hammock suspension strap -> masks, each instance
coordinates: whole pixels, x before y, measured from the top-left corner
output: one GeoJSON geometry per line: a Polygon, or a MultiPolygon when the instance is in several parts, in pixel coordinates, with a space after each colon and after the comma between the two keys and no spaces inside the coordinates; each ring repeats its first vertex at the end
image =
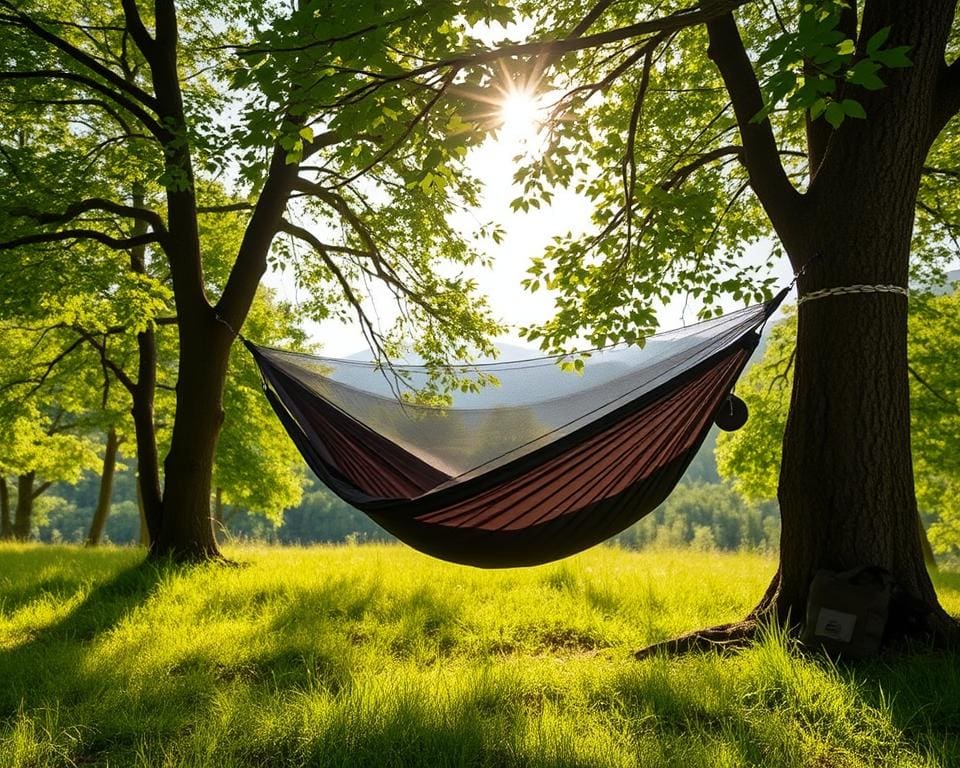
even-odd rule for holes
{"type": "Polygon", "coordinates": [[[867,285],[857,284],[853,285],[829,288],[811,292],[800,297],[798,301],[798,307],[806,302],[833,296],[857,294],[897,294],[909,298],[909,289],[896,285],[867,285]]]}

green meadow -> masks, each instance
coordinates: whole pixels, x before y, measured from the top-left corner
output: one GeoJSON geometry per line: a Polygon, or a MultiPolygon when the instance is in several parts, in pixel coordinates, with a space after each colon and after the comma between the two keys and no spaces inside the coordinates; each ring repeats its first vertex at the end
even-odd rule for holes
{"type": "MultiPolygon", "coordinates": [[[[960,766],[960,665],[956,656],[924,652],[905,660],[891,655],[865,664],[845,665],[805,656],[774,630],[745,652],[635,661],[632,650],[681,631],[738,617],[759,597],[776,563],[772,556],[674,551],[632,552],[604,546],[558,564],[519,570],[483,571],[442,563],[397,545],[228,549],[236,565],[173,566],[144,563],[142,551],[4,544],[0,554],[0,766],[624,766],[813,766],[960,766]]],[[[943,603],[960,615],[960,574],[946,571],[937,577],[943,603]]]]}

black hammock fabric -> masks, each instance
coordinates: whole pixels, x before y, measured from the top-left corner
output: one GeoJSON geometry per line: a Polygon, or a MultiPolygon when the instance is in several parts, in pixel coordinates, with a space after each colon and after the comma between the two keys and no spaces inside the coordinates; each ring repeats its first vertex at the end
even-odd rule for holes
{"type": "Polygon", "coordinates": [[[497,381],[474,392],[455,393],[452,405],[440,407],[411,404],[397,397],[398,389],[424,386],[430,373],[422,366],[394,365],[389,370],[367,363],[287,352],[246,343],[261,370],[268,399],[309,466],[330,489],[408,545],[441,559],[482,567],[508,567],[540,564],[579,552],[622,531],[658,506],[669,494],[695,454],[758,341],[758,330],[783,298],[785,291],[772,300],[725,316],[647,338],[644,347],[622,346],[592,351],[581,376],[561,370],[556,357],[509,360],[463,367],[482,372],[497,381]]]}

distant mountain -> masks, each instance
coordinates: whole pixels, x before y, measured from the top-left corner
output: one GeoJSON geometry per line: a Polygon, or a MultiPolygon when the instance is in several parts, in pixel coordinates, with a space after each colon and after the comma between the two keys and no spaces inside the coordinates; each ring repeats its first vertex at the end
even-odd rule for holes
{"type": "Polygon", "coordinates": [[[937,295],[943,295],[949,293],[951,293],[956,290],[956,285],[960,280],[960,270],[954,270],[946,274],[946,280],[942,285],[931,288],[930,291],[937,295]]]}

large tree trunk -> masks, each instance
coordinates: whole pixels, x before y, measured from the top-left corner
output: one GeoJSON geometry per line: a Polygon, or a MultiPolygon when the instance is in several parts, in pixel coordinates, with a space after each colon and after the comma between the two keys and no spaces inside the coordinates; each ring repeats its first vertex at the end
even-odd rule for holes
{"type": "MultiPolygon", "coordinates": [[[[691,633],[666,644],[675,651],[715,644],[739,644],[751,638],[760,622],[771,617],[795,627],[804,619],[811,580],[818,569],[843,570],[870,564],[887,568],[902,587],[930,609],[929,629],[939,641],[957,638],[957,623],[942,610],[925,566],[912,473],[907,360],[907,298],[895,293],[858,293],[811,300],[800,305],[791,405],[784,436],[779,493],[782,527],[779,568],[761,601],[744,621],[691,633]]],[[[884,26],[892,26],[888,45],[910,45],[911,68],[883,72],[887,87],[875,93],[849,87],[844,95],[862,102],[868,119],[844,121],[837,131],[808,131],[812,179],[806,193],[792,202],[792,211],[760,185],[770,169],[749,168],[756,192],[772,217],[799,277],[799,296],[830,288],[858,285],[889,285],[906,287],[915,204],[925,158],[940,127],[936,90],[953,9],[948,4],[876,2],[865,6],[859,45],[884,26]]],[[[711,25],[711,45],[728,87],[737,90],[742,72],[723,55],[724,45],[734,40],[730,20],[711,25]]],[[[751,122],[751,104],[740,98],[738,120],[745,145],[750,131],[761,130],[751,122]]]]}
{"type": "Polygon", "coordinates": [[[233,334],[210,313],[202,320],[188,325],[181,316],[181,337],[177,403],[170,450],[164,463],[163,521],[159,536],[152,546],[152,553],[161,556],[171,555],[179,559],[206,559],[220,556],[213,528],[210,508],[212,475],[216,447],[223,420],[222,396],[233,334]]]}
{"type": "Polygon", "coordinates": [[[33,503],[35,496],[34,484],[35,480],[35,472],[29,472],[18,476],[18,494],[13,525],[13,533],[15,540],[26,541],[30,539],[32,531],[32,523],[33,503]]]}
{"type": "MultiPolygon", "coordinates": [[[[784,440],[779,496],[783,526],[777,604],[779,616],[802,617],[810,582],[817,568],[843,570],[864,564],[888,567],[900,584],[932,606],[938,603],[925,567],[912,474],[906,346],[907,299],[889,292],[828,297],[803,304],[800,309],[793,395],[784,440]]],[[[893,232],[859,211],[863,224],[847,241],[835,241],[816,269],[817,284],[806,290],[856,284],[906,285],[906,260],[912,215],[896,214],[904,191],[873,185],[872,195],[884,199],[890,222],[906,219],[905,231],[893,232]]]]}
{"type": "Polygon", "coordinates": [[[0,477],[0,540],[7,540],[13,537],[13,527],[11,513],[9,493],[9,488],[5,477],[0,477]]]}
{"type": "MultiPolygon", "coordinates": [[[[932,628],[951,635],[956,627],[940,606],[925,566],[912,469],[907,361],[907,298],[892,292],[828,296],[800,305],[792,400],[785,432],[779,493],[782,521],[780,569],[772,587],[772,606],[780,617],[802,618],[813,573],[822,568],[841,570],[868,564],[887,567],[901,586],[930,607],[932,628]]],[[[864,103],[868,120],[847,120],[833,136],[808,192],[807,243],[791,255],[796,268],[809,264],[799,281],[799,295],[830,288],[863,284],[907,286],[914,211],[922,170],[935,130],[937,73],[942,65],[942,37],[949,24],[949,9],[900,4],[890,44],[909,44],[913,67],[884,75],[889,84],[882,92],[854,94],[864,103]]],[[[887,18],[868,14],[863,21],[865,37],[884,24],[887,18]]]]}
{"type": "Polygon", "coordinates": [[[97,504],[94,513],[86,542],[87,546],[94,546],[98,545],[102,537],[110,510],[119,439],[115,428],[111,428],[107,434],[107,438],[97,504]]]}

